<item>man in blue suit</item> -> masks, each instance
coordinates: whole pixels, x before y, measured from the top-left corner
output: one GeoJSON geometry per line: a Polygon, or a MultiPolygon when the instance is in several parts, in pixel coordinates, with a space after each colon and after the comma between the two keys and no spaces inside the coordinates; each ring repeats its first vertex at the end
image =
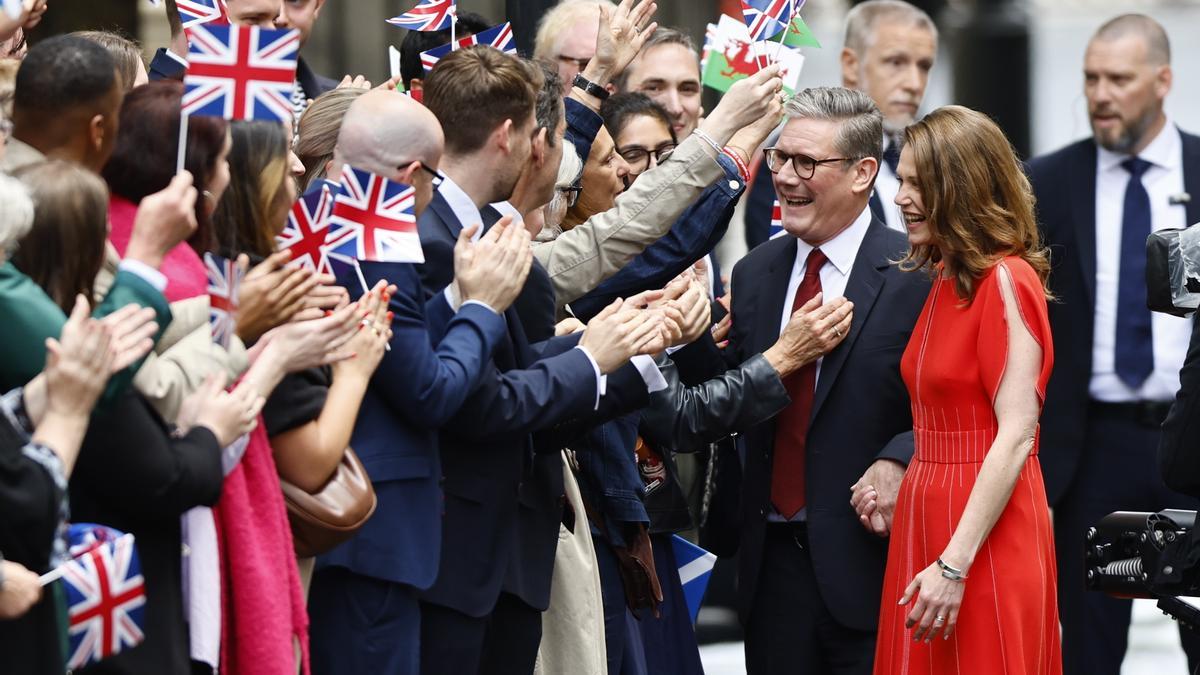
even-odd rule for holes
{"type": "MultiPolygon", "coordinates": [[[[549,566],[543,575],[521,566],[523,545],[541,528],[523,516],[525,509],[559,509],[561,502],[545,504],[536,478],[533,434],[572,422],[586,424],[637,405],[636,395],[615,404],[611,398],[629,393],[629,385],[617,383],[631,368],[617,372],[632,355],[651,349],[661,338],[658,320],[648,313],[613,305],[591,322],[583,334],[532,345],[515,310],[505,312],[508,332],[479,386],[439,437],[446,496],[439,572],[436,584],[422,595],[422,673],[532,672],[541,633],[542,589],[548,586],[549,566]],[[608,395],[601,397],[602,376],[612,373],[608,395]]],[[[448,282],[451,247],[466,224],[490,220],[488,204],[508,199],[528,163],[536,131],[535,102],[542,75],[535,67],[488,47],[472,47],[445,57],[425,82],[424,101],[440,120],[446,137],[445,179],[418,223],[427,262],[419,268],[427,292],[434,294],[448,282]]],[[[535,301],[550,304],[552,296],[535,301]]]]}
{"type": "MultiPolygon", "coordinates": [[[[1122,15],[1102,25],[1089,43],[1084,61],[1084,89],[1094,136],[1030,161],[1028,171],[1037,200],[1039,219],[1052,255],[1051,289],[1059,298],[1049,306],[1057,362],[1047,388],[1041,431],[1042,457],[1049,500],[1054,509],[1065,673],[1118,674],[1126,647],[1132,602],[1084,591],[1084,532],[1103,516],[1115,510],[1156,511],[1165,508],[1196,509],[1196,501],[1168,489],[1157,471],[1156,454],[1161,425],[1180,382],[1179,374],[1192,330],[1191,320],[1148,312],[1146,303],[1145,240],[1153,230],[1184,227],[1200,219],[1200,139],[1177,129],[1165,114],[1163,104],[1172,82],[1168,36],[1157,22],[1143,15],[1122,15]]],[[[1200,649],[1193,630],[1180,630],[1194,668],[1200,649]]]]}
{"type": "MultiPolygon", "coordinates": [[[[502,313],[521,290],[531,261],[527,236],[515,228],[498,228],[476,245],[464,240],[455,250],[457,292],[464,301],[456,313],[441,294],[427,301],[413,264],[361,262],[363,274],[371,286],[385,278],[397,288],[388,305],[393,313],[391,349],[375,374],[363,402],[351,442],[373,482],[378,501],[374,515],[352,539],[319,558],[310,597],[313,672],[321,673],[419,673],[419,615],[417,593],[433,584],[438,568],[442,505],[437,430],[453,416],[476,385],[495,348],[506,334],[502,313]]],[[[415,186],[417,215],[430,203],[442,152],[442,133],[434,116],[409,98],[395,92],[379,91],[363,95],[349,109],[339,135],[335,165],[349,164],[415,186]]]]}

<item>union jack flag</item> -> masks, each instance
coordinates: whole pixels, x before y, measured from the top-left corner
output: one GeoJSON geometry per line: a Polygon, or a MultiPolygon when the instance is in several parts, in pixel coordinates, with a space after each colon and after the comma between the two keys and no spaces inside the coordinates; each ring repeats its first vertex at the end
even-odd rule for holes
{"type": "MultiPolygon", "coordinates": [[[[485,44],[489,47],[494,47],[507,54],[517,54],[516,44],[512,43],[512,25],[506,22],[476,34],[468,36],[457,42],[457,49],[464,49],[475,46],[475,44],[485,44]]],[[[421,66],[425,68],[425,72],[429,72],[456,46],[448,43],[421,53],[421,66]]]]}
{"type": "Polygon", "coordinates": [[[786,28],[791,19],[792,13],[792,0],[742,0],[743,16],[753,42],[771,38],[786,28]]]}
{"type": "Polygon", "coordinates": [[[229,20],[225,0],[176,0],[176,4],[183,27],[189,29],[199,25],[208,23],[219,24],[229,24],[229,20]]]}
{"type": "Polygon", "coordinates": [[[455,0],[423,0],[419,5],[407,12],[387,20],[390,24],[403,28],[419,31],[437,31],[450,29],[456,13],[455,0]]]}
{"type": "Polygon", "coordinates": [[[783,227],[780,202],[776,199],[773,205],[771,219],[768,234],[771,239],[784,234],[783,227]]]}
{"type": "MultiPolygon", "coordinates": [[[[495,26],[479,33],[457,40],[457,48],[462,49],[481,44],[493,47],[505,53],[516,55],[517,53],[510,23],[507,22],[501,25],[495,26]]],[[[428,74],[439,61],[451,52],[454,45],[449,43],[421,53],[420,58],[423,68],[428,74]]]]}
{"type": "Polygon", "coordinates": [[[346,166],[343,170],[341,192],[335,198],[325,245],[326,256],[348,262],[354,260],[423,263],[424,258],[417,229],[414,211],[416,191],[411,186],[395,182],[369,172],[346,166]]]}
{"type": "Polygon", "coordinates": [[[214,342],[225,348],[229,347],[230,341],[235,331],[235,316],[238,305],[238,293],[243,274],[240,268],[235,261],[209,253],[204,254],[208,285],[207,289],[210,301],[210,321],[214,342]]]}
{"type": "Polygon", "coordinates": [[[199,25],[189,31],[189,64],[184,81],[183,112],[189,115],[207,115],[233,119],[267,119],[283,121],[289,120],[293,112],[291,97],[294,88],[299,42],[299,31],[286,31],[244,26],[199,25]]]}
{"type": "Polygon", "coordinates": [[[314,270],[322,274],[333,273],[323,249],[328,229],[328,218],[332,210],[334,196],[326,181],[317,181],[309,190],[296,201],[290,211],[284,228],[276,238],[279,249],[291,249],[292,257],[287,266],[314,270]]]}
{"type": "Polygon", "coordinates": [[[76,670],[131,648],[144,641],[144,623],[145,587],[133,535],[119,532],[104,526],[80,523],[71,525],[68,536],[72,558],[61,567],[68,610],[69,669],[76,670]]]}

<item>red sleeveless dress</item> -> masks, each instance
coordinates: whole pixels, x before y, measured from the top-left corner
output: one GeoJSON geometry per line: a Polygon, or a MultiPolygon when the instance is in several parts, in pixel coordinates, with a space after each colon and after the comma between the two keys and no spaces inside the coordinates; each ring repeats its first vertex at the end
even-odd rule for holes
{"type": "Polygon", "coordinates": [[[912,401],[916,452],[901,484],[889,545],[874,669],[874,674],[1060,675],[1062,671],[1056,596],[1056,565],[1051,521],[1035,444],[1004,510],[970,568],[956,632],[950,640],[915,643],[904,622],[912,607],[897,605],[911,579],[941,556],[961,517],[984,458],[998,431],[992,402],[999,388],[1008,353],[1006,316],[997,269],[1002,265],[1009,270],[1024,326],[1042,347],[1043,359],[1037,383],[1038,402],[1042,401],[1054,358],[1045,297],[1036,272],[1021,258],[1007,257],[991,268],[979,282],[976,298],[968,306],[956,295],[954,280],[937,278],[902,359],[901,370],[912,401]]]}

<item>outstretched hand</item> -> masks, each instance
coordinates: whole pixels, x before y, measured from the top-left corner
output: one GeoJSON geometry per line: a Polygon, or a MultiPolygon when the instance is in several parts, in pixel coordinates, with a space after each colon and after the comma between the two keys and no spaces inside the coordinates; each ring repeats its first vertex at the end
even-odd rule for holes
{"type": "Polygon", "coordinates": [[[615,10],[605,5],[600,5],[600,14],[595,55],[584,71],[584,77],[603,86],[623,72],[640,51],[645,42],[659,25],[651,20],[658,6],[650,0],[639,0],[635,6],[634,0],[622,0],[615,10]]]}

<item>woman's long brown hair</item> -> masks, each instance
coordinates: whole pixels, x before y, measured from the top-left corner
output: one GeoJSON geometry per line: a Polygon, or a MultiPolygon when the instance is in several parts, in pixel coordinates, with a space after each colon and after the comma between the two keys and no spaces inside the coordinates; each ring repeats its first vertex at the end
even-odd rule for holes
{"type": "Polygon", "coordinates": [[[912,247],[900,264],[905,271],[926,268],[932,272],[939,261],[947,275],[955,280],[957,294],[969,303],[974,297],[979,278],[1003,256],[1018,256],[1030,264],[1041,279],[1047,298],[1052,297],[1047,284],[1050,268],[1048,252],[1042,243],[1035,217],[1033,192],[1011,145],[997,125],[986,115],[964,107],[951,105],[940,108],[905,129],[905,147],[913,154],[918,188],[921,194],[932,243],[912,247]]]}

